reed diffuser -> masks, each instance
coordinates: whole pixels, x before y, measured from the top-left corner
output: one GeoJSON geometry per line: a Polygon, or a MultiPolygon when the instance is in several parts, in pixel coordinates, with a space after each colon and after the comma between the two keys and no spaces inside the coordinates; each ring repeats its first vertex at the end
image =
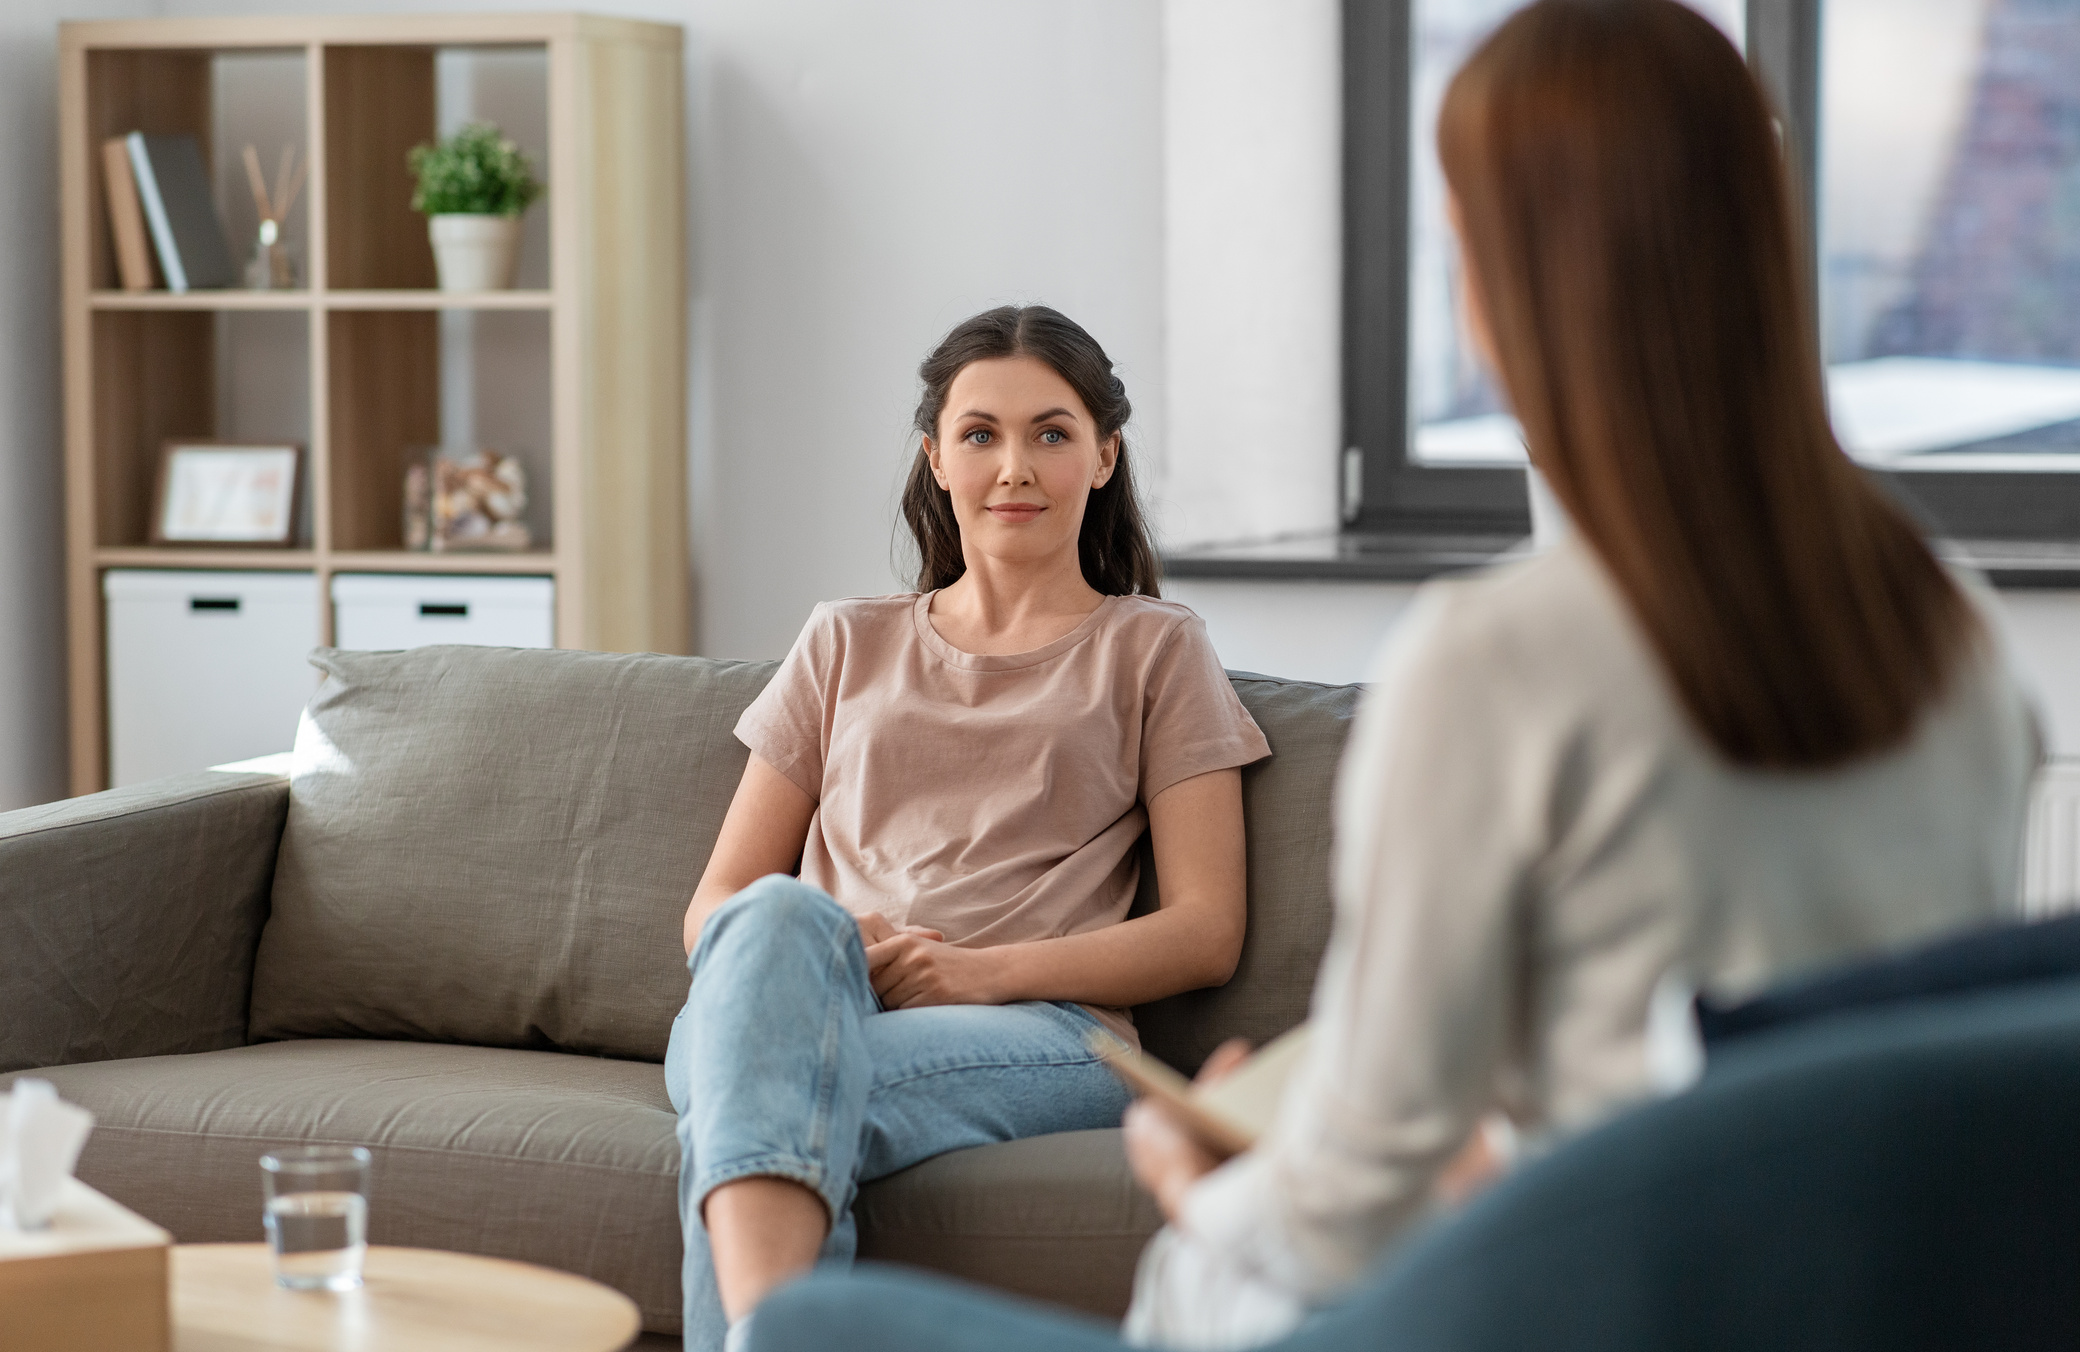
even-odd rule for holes
{"type": "Polygon", "coordinates": [[[245,270],[245,287],[255,290],[295,289],[301,284],[292,247],[282,237],[282,226],[303,184],[305,165],[296,163],[293,145],[283,145],[272,194],[267,189],[256,148],[248,142],[243,151],[244,164],[259,220],[254,250],[245,270]]]}

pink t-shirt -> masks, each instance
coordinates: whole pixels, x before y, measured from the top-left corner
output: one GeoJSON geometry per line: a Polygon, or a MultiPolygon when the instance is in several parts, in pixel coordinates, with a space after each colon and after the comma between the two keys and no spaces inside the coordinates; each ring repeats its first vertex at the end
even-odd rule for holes
{"type": "MultiPolygon", "coordinates": [[[[1198,618],[1183,605],[1139,596],[1109,596],[1069,634],[1029,653],[982,656],[955,650],[931,626],[929,592],[819,604],[773,681],[740,717],[736,737],[816,800],[799,873],[852,912],[940,930],[954,944],[979,948],[1092,931],[1124,920],[1139,882],[1135,845],[1148,826],[1145,804],[1166,788],[1201,773],[1249,764],[1270,754],[1267,742],[1235,695],[1198,618]]],[[[1109,1025],[1132,1041],[1131,1021],[1123,1010],[1093,1009],[1109,1025]]]]}

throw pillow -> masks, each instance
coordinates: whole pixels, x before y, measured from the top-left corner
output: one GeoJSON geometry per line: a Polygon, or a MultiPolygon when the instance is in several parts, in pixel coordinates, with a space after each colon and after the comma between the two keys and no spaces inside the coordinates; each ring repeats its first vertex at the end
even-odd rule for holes
{"type": "Polygon", "coordinates": [[[327,676],[305,713],[295,743],[290,801],[267,922],[257,953],[249,1027],[251,1038],[372,1037],[549,1049],[660,1061],[688,984],[680,935],[684,915],[748,756],[731,731],[740,712],[763,688],[777,664],[643,655],[444,646],[401,652],[318,651],[312,659],[327,676]]]}

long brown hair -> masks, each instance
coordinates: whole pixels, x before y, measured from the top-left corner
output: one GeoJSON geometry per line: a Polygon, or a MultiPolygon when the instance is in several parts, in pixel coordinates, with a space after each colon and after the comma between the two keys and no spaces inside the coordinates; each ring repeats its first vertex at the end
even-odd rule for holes
{"type": "MultiPolygon", "coordinates": [[[[934,438],[951,384],[962,369],[977,360],[1027,356],[1045,363],[1073,388],[1096,424],[1098,442],[1122,432],[1115,468],[1105,484],[1090,491],[1079,533],[1079,560],[1086,583],[1102,594],[1159,596],[1159,568],[1134,483],[1123,431],[1132,407],[1106,353],[1089,333],[1055,309],[1037,306],[1003,306],[977,315],[956,326],[921,364],[919,373],[924,389],[913,420],[918,434],[934,438]]],[[[966,565],[950,494],[936,483],[926,451],[920,446],[903,493],[901,511],[919,552],[916,586],[921,592],[948,586],[964,574],[966,565]]]]}
{"type": "Polygon", "coordinates": [[[1450,83],[1439,120],[1438,153],[1458,206],[1469,279],[1492,334],[1496,363],[1536,464],[1626,598],[1696,727],[1734,764],[1801,770],[1842,764],[1902,744],[1958,666],[1979,622],[1912,524],[1839,449],[1828,422],[1789,185],[1765,96],[1731,44],[1708,21],[1675,0],[1539,0],[1498,27],[1450,83]]]}

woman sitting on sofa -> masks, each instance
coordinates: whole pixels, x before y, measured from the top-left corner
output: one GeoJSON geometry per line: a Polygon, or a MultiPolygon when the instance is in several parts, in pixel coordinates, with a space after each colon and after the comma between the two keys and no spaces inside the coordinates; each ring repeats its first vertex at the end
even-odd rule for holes
{"type": "Polygon", "coordinates": [[[771,1288],[819,1260],[852,1256],[855,1186],[958,1147],[1118,1123],[1126,1096],[1087,1043],[1096,1029],[1134,1040],[1126,1007],[1227,980],[1239,956],[1245,923],[1240,767],[1270,754],[1191,611],[1162,600],[1121,436],[1131,407],[1100,345],[1061,313],[1040,307],[993,309],[958,326],[921,366],[920,446],[902,504],[921,557],[919,592],[819,605],[780,670],[736,726],[751,755],[684,923],[692,990],[672,1032],[666,1076],[679,1121],[687,1347],[721,1347],[771,1288]],[[1144,829],[1164,881],[1159,909],[1129,920],[1144,829]]]}
{"type": "MultiPolygon", "coordinates": [[[[1785,974],[1992,917],[2015,903],[2026,789],[2038,755],[2032,724],[1980,605],[1940,565],[1908,519],[1840,449],[1831,433],[1784,167],[1763,94],[1736,50],[1709,22],[1675,0],[1539,0],[1500,25],[1449,86],[1437,141],[1456,209],[1467,316],[1523,428],[1531,457],[1573,522],[1570,536],[1532,559],[1427,587],[1385,649],[1340,772],[1334,884],[1337,921],[1314,996],[1312,1039],[1268,1133],[1251,1152],[1218,1163],[1149,1103],[1128,1118],[1128,1155],[1172,1222],[1143,1257],[1129,1339],[1188,1348],[1267,1343],[1340,1298],[1435,1201],[1435,1185],[1488,1112],[1505,1111],[1528,1132],[1577,1131],[1650,1091],[1649,1010],[1687,987],[1735,997],[1785,974]]],[[[1086,1327],[976,1302],[956,1319],[939,1297],[929,1320],[877,1319],[870,1338],[829,1337],[869,1292],[902,1279],[874,1276],[782,1294],[757,1350],[985,1348],[1011,1352],[1100,1345],[1086,1327]]]]}

